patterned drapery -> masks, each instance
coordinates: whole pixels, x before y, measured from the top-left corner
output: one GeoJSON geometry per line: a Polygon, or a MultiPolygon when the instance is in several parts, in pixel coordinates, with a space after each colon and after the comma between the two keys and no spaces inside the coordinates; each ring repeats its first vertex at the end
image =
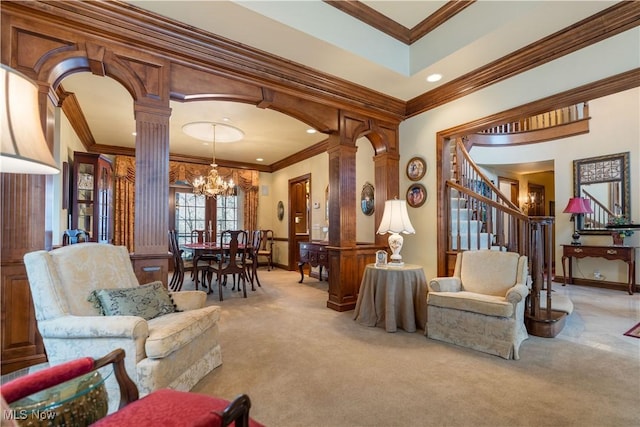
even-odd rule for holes
{"type": "MultiPolygon", "coordinates": [[[[128,156],[115,156],[115,188],[114,201],[115,209],[114,244],[127,246],[130,251],[134,252],[135,178],[135,158],[128,156]]],[[[218,167],[219,174],[225,179],[232,179],[238,188],[242,189],[244,194],[243,207],[244,216],[243,221],[243,228],[247,230],[255,230],[257,226],[257,218],[259,178],[259,171],[252,170],[218,167]]],[[[169,161],[169,184],[193,182],[196,177],[207,175],[210,168],[208,165],[196,164],[184,162],[169,161]]]]}

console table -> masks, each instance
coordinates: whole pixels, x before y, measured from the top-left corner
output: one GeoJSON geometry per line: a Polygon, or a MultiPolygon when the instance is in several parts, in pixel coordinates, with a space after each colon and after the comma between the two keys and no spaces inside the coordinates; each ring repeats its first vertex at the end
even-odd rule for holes
{"type": "Polygon", "coordinates": [[[299,247],[299,259],[298,266],[301,276],[299,283],[302,283],[304,278],[303,266],[306,262],[312,267],[319,267],[319,278],[322,282],[322,271],[324,266],[328,271],[328,257],[327,248],[328,242],[300,242],[299,247]]]}
{"type": "Polygon", "coordinates": [[[599,257],[611,260],[618,260],[627,263],[628,267],[628,293],[632,295],[636,284],[635,279],[635,247],[627,246],[596,246],[574,245],[562,245],[563,249],[562,264],[564,280],[564,285],[568,284],[573,284],[572,265],[571,258],[599,257]],[[568,273],[568,281],[565,272],[565,261],[569,260],[568,273]]]}

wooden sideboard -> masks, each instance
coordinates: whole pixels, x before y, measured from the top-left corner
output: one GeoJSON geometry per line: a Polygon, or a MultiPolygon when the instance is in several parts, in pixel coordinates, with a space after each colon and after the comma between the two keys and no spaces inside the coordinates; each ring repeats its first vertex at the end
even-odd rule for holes
{"type": "Polygon", "coordinates": [[[627,246],[596,246],[574,245],[562,245],[563,249],[562,264],[564,280],[564,285],[573,283],[572,265],[571,258],[599,257],[609,260],[618,260],[627,263],[628,267],[628,293],[632,295],[636,284],[635,279],[635,247],[627,246]],[[565,264],[568,259],[568,276],[567,278],[565,264]]]}
{"type": "Polygon", "coordinates": [[[313,267],[319,267],[319,279],[322,280],[322,274],[323,268],[328,269],[328,255],[327,250],[328,242],[299,242],[299,260],[298,265],[301,276],[299,283],[302,283],[304,278],[303,266],[306,263],[313,267]]]}

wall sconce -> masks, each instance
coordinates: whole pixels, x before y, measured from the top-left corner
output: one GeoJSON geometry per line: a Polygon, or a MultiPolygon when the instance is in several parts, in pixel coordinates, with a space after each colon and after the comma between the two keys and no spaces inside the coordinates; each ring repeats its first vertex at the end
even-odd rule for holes
{"type": "Polygon", "coordinates": [[[34,174],[55,174],[60,173],[49,149],[40,123],[38,101],[38,87],[26,77],[4,64],[0,64],[0,101],[3,107],[1,113],[1,133],[0,172],[7,173],[34,174]]]}

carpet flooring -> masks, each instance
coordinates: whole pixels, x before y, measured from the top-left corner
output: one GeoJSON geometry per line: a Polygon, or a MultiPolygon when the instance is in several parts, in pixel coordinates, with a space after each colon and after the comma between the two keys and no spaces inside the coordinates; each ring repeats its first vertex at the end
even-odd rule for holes
{"type": "Polygon", "coordinates": [[[640,395],[640,357],[629,357],[565,340],[531,337],[521,345],[519,361],[508,360],[425,338],[422,331],[388,333],[380,328],[362,326],[353,321],[353,311],[339,313],[326,308],[327,283],[305,278],[304,284],[298,284],[299,275],[293,272],[259,270],[262,287],[244,297],[225,288],[225,301],[218,302],[217,289],[208,299],[208,303],[222,305],[220,328],[223,364],[199,382],[192,391],[231,399],[241,393],[247,393],[252,401],[251,416],[269,427],[353,426],[640,426],[638,399],[640,395]]]}

